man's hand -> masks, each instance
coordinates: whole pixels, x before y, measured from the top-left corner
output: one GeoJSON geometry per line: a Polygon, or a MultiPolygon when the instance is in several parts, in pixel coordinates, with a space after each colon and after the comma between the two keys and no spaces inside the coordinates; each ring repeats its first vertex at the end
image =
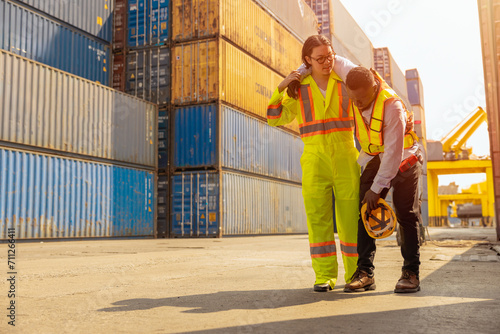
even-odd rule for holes
{"type": "Polygon", "coordinates": [[[373,190],[368,190],[365,194],[362,204],[367,203],[367,210],[370,212],[375,209],[377,208],[379,197],[380,199],[380,194],[377,194],[372,191],[373,190]]]}

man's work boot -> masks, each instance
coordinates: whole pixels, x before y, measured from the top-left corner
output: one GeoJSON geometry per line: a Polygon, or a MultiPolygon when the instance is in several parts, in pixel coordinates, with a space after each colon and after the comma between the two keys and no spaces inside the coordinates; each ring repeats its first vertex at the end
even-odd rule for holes
{"type": "Polygon", "coordinates": [[[375,290],[376,288],[374,277],[373,275],[369,276],[367,272],[363,271],[364,270],[357,269],[353,275],[350,283],[345,285],[344,292],[361,292],[369,290],[375,290]]]}
{"type": "Polygon", "coordinates": [[[396,285],[394,292],[397,293],[413,293],[419,291],[420,291],[419,279],[417,275],[413,272],[409,270],[403,269],[402,274],[399,280],[396,285]]]}

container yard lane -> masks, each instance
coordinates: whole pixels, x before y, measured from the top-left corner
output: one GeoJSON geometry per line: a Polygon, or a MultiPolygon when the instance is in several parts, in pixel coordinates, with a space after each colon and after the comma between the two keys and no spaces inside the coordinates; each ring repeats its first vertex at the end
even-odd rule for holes
{"type": "Polygon", "coordinates": [[[8,232],[7,234],[8,238],[7,244],[8,248],[7,253],[7,268],[8,293],[7,291],[8,300],[7,311],[8,325],[15,326],[16,316],[16,274],[17,276],[16,267],[16,259],[15,228],[8,228],[8,232]]]}

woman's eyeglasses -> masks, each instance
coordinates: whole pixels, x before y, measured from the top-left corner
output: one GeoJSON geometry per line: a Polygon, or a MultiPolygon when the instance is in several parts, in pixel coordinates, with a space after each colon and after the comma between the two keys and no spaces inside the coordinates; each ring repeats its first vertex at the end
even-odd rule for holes
{"type": "Polygon", "coordinates": [[[312,59],[316,60],[319,64],[323,64],[327,59],[330,61],[332,61],[334,58],[336,54],[335,53],[331,53],[326,56],[322,56],[317,58],[309,57],[312,59]]]}

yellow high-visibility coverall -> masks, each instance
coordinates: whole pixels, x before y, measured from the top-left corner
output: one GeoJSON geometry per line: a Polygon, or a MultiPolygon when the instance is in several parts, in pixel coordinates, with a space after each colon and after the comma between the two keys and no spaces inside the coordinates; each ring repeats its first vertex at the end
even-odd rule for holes
{"type": "Polygon", "coordinates": [[[337,251],[334,236],[332,194],[334,190],[336,219],[341,251],[345,269],[345,282],[349,283],[351,278],[357,267],[357,224],[359,213],[359,183],[360,171],[357,162],[358,152],[354,145],[353,126],[353,116],[345,86],[338,75],[333,70],[330,76],[325,98],[311,75],[301,81],[298,100],[291,98],[283,90],[282,94],[276,89],[269,103],[267,114],[268,125],[275,126],[288,124],[297,118],[299,125],[301,138],[305,144],[301,159],[302,173],[302,190],[307,218],[312,265],[316,275],[315,284],[329,283],[333,290],[336,283],[338,274],[337,251]]]}

